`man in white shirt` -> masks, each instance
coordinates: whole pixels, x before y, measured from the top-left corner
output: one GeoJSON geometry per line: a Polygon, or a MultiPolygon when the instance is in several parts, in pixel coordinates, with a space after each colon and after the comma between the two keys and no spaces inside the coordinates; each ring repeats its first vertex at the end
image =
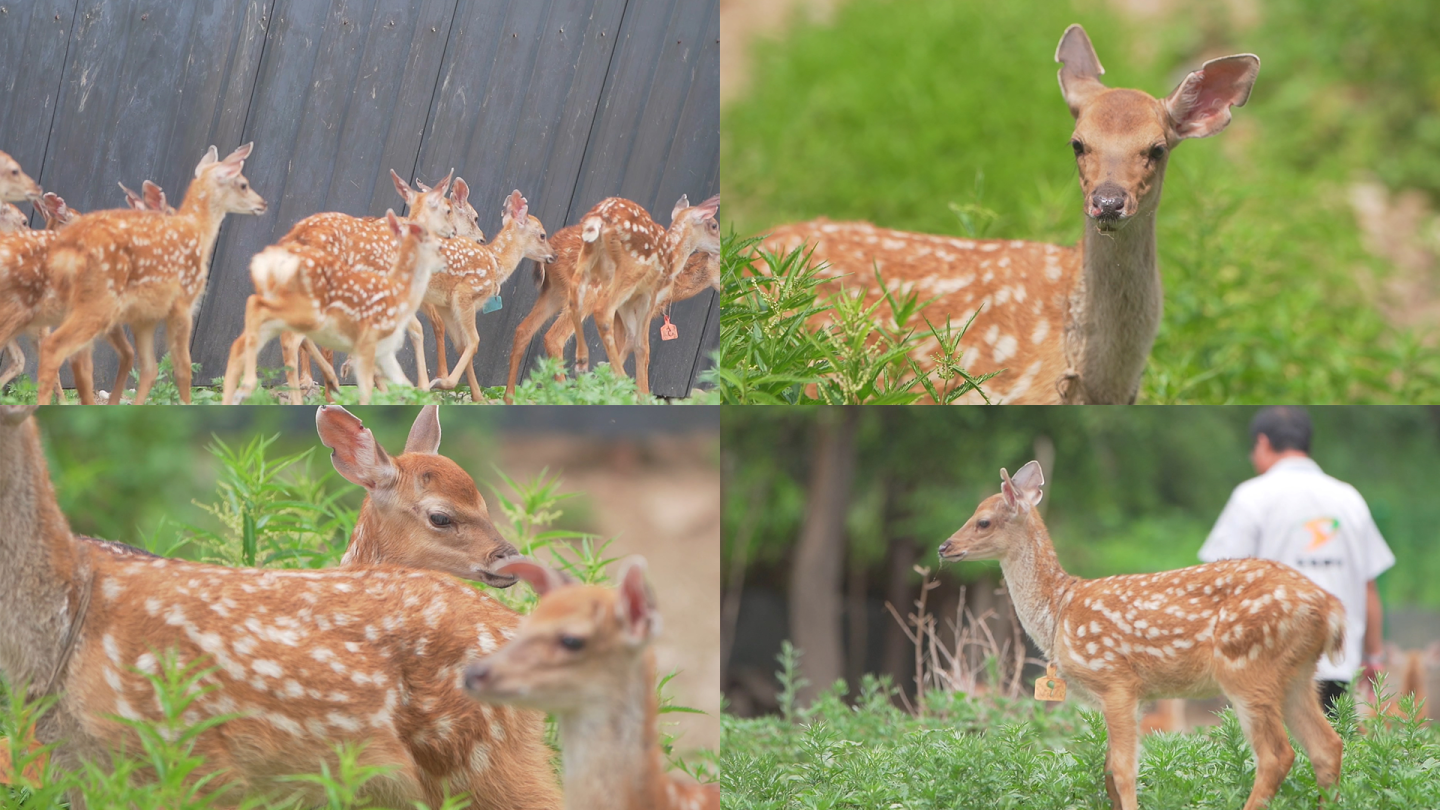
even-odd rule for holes
{"type": "Polygon", "coordinates": [[[1250,557],[1269,559],[1290,565],[1341,600],[1347,617],[1344,661],[1337,664],[1322,656],[1316,674],[1327,711],[1362,666],[1367,684],[1378,671],[1383,656],[1383,615],[1375,578],[1394,564],[1395,558],[1377,529],[1366,503],[1355,488],[1324,473],[1309,456],[1312,423],[1304,409],[1284,406],[1262,409],[1251,422],[1251,461],[1259,475],[1237,486],[1198,555],[1203,562],[1250,557]]]}

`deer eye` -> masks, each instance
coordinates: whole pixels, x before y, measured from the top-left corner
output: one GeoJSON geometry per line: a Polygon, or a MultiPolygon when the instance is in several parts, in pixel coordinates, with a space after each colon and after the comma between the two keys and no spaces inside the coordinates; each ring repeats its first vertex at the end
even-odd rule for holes
{"type": "Polygon", "coordinates": [[[1149,149],[1146,156],[1149,161],[1153,163],[1159,161],[1164,158],[1166,151],[1165,146],[1157,144],[1149,149]]]}
{"type": "Polygon", "coordinates": [[[982,519],[977,520],[977,527],[982,529],[990,527],[991,523],[989,519],[982,518],[982,519]]]}
{"type": "Polygon", "coordinates": [[[1077,158],[1081,156],[1085,153],[1085,145],[1078,139],[1072,139],[1070,143],[1075,155],[1077,158]]]}
{"type": "Polygon", "coordinates": [[[429,514],[429,520],[432,525],[438,527],[444,527],[449,525],[452,523],[450,516],[438,512],[429,514]]]}
{"type": "Polygon", "coordinates": [[[585,644],[585,640],[579,637],[566,634],[559,637],[559,644],[568,651],[576,652],[584,648],[585,644]]]}

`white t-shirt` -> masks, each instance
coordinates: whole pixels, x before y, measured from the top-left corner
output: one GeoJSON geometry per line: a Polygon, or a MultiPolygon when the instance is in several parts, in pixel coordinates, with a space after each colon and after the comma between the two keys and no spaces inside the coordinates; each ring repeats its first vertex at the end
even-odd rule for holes
{"type": "Polygon", "coordinates": [[[1265,558],[1290,565],[1342,601],[1346,614],[1345,658],[1338,666],[1325,657],[1320,658],[1316,679],[1349,681],[1362,664],[1362,648],[1366,627],[1367,583],[1395,564],[1395,558],[1376,527],[1365,501],[1355,488],[1324,473],[1313,459],[1292,457],[1278,461],[1264,474],[1244,482],[1235,489],[1198,555],[1205,562],[1239,558],[1265,558]]]}

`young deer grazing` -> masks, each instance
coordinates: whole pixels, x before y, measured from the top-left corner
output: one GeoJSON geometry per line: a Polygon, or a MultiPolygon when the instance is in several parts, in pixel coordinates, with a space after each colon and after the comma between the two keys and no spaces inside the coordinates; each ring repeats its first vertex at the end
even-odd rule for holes
{"type": "Polygon", "coordinates": [[[1038,510],[1044,479],[1038,462],[1030,461],[1012,479],[1001,469],[1001,493],[983,500],[972,517],[938,548],[942,561],[998,559],[1020,621],[1034,643],[1067,680],[1099,702],[1105,717],[1109,740],[1105,782],[1115,810],[1135,810],[1138,755],[1137,706],[1141,700],[1168,697],[1207,697],[1222,692],[1230,701],[1256,754],[1256,779],[1244,810],[1264,807],[1288,773],[1295,757],[1286,735],[1287,726],[1308,753],[1321,789],[1333,787],[1340,772],[1342,742],[1323,713],[1313,677],[1319,656],[1341,653],[1346,619],[1340,601],[1290,567],[1264,559],[1231,560],[1153,574],[1114,576],[1090,581],[1074,577],[1063,571],[1038,510]]]}
{"type": "MultiPolygon", "coordinates": [[[[28,335],[39,344],[54,326],[63,320],[66,310],[57,286],[52,281],[46,263],[48,252],[59,236],[58,231],[78,219],[78,214],[57,195],[48,192],[33,202],[46,222],[46,230],[22,230],[0,236],[0,341],[11,361],[0,377],[1,386],[24,371],[25,357],[17,339],[21,334],[28,335]]],[[[82,401],[93,401],[93,394],[89,386],[93,375],[92,348],[88,343],[69,360],[82,401]]],[[[121,379],[129,373],[135,355],[121,325],[107,330],[106,338],[118,355],[121,379]]],[[[58,378],[53,392],[59,396],[58,378]]]]}
{"type": "Polygon", "coordinates": [[[438,351],[442,366],[441,376],[432,382],[432,387],[448,390],[454,389],[463,374],[470,386],[472,400],[480,400],[480,388],[473,369],[473,359],[480,342],[475,320],[478,308],[489,298],[499,294],[500,287],[524,258],[547,263],[555,258],[542,222],[529,214],[528,201],[516,190],[505,200],[502,229],[488,246],[463,239],[443,240],[439,247],[445,262],[431,278],[425,297],[424,309],[436,335],[438,351]],[[453,372],[445,375],[443,337],[447,330],[456,337],[460,353],[453,372]]]}
{"type": "Polygon", "coordinates": [[[27,175],[13,158],[5,152],[0,152],[0,201],[9,202],[18,202],[24,200],[33,200],[41,196],[43,191],[39,184],[27,175]]]}
{"type": "MultiPolygon", "coordinates": [[[[217,667],[201,682],[211,689],[184,719],[195,723],[224,713],[241,715],[198,736],[195,750],[206,762],[195,778],[223,771],[211,788],[234,787],[251,796],[277,796],[311,788],[279,778],[336,766],[334,745],[365,742],[362,763],[391,765],[396,769],[366,785],[362,801],[386,806],[439,805],[448,787],[469,791],[479,805],[497,808],[559,807],[540,715],[500,706],[477,706],[460,691],[462,671],[513,635],[520,617],[491,598],[448,575],[389,565],[323,570],[235,569],[145,556],[98,553],[72,536],[55,500],[36,426],[27,409],[0,408],[0,510],[11,517],[0,529],[0,608],[10,620],[0,624],[0,669],[11,684],[30,683],[32,696],[56,695],[58,702],[35,730],[41,743],[60,741],[55,764],[70,770],[123,744],[136,751],[139,739],[121,719],[159,719],[155,696],[143,673],[154,673],[163,654],[217,667]]],[[[361,429],[335,438],[333,463],[348,476],[371,483],[373,497],[406,475],[361,429]]],[[[302,797],[311,804],[325,801],[317,791],[302,797]]],[[[422,498],[410,483],[401,496],[422,498]]]]}
{"type": "Polygon", "coordinates": [[[644,571],[643,558],[633,557],[621,563],[618,590],[568,583],[558,572],[522,557],[498,565],[498,569],[526,579],[541,597],[537,608],[523,621],[516,636],[496,652],[465,669],[464,686],[477,700],[540,709],[556,716],[562,752],[566,808],[578,810],[719,810],[719,784],[699,785],[666,776],[658,736],[654,654],[649,642],[659,633],[660,619],[644,571]]]}
{"type": "MultiPolygon", "coordinates": [[[[534,335],[552,316],[559,316],[543,338],[547,356],[563,359],[564,348],[574,333],[575,326],[567,307],[581,243],[579,224],[558,230],[549,241],[555,252],[555,258],[547,264],[537,263],[535,276],[539,292],[531,311],[517,327],[512,346],[505,401],[512,402],[520,365],[534,335]]],[[[671,303],[688,299],[708,288],[720,291],[720,267],[718,254],[702,251],[691,254],[672,287],[668,299],[657,299],[654,310],[640,328],[648,329],[649,321],[662,314],[671,303]]],[[[623,322],[617,313],[614,329],[619,330],[620,367],[628,359],[632,336],[625,331],[623,322]]]]}
{"type": "MultiPolygon", "coordinates": [[[[416,220],[402,222],[391,210],[386,215],[393,248],[392,266],[380,274],[345,263],[334,254],[304,243],[283,241],[257,254],[251,261],[251,275],[256,291],[246,301],[245,331],[232,345],[223,388],[223,402],[241,404],[257,387],[257,353],[283,330],[295,334],[284,346],[287,374],[292,395],[299,392],[297,351],[303,338],[312,358],[318,359],[329,384],[337,384],[331,366],[315,349],[315,344],[350,353],[355,357],[361,403],[369,403],[377,367],[393,382],[410,385],[395,356],[423,297],[432,274],[443,262],[436,242],[416,220]]],[[[424,373],[423,351],[416,360],[424,373]]]]}
{"type": "MultiPolygon", "coordinates": [[[[961,361],[976,375],[1004,369],[985,386],[993,402],[1014,404],[1129,403],[1137,396],[1144,367],[1159,327],[1163,305],[1161,277],[1157,268],[1155,224],[1169,152],[1185,139],[1207,137],[1223,130],[1231,119],[1230,106],[1244,106],[1259,70],[1259,58],[1246,54],[1214,59],[1187,76],[1170,96],[1159,100],[1139,90],[1106,88],[1099,80],[1104,71],[1082,27],[1073,24],[1065,33],[1056,51],[1062,96],[1077,121],[1072,140],[1084,203],[1085,235],[1079,248],[1010,240],[971,240],[890,230],[861,222],[814,221],[778,227],[763,242],[764,249],[781,254],[804,244],[814,247],[814,259],[829,263],[823,275],[860,287],[869,302],[882,298],[873,276],[877,266],[887,286],[913,289],[923,300],[936,299],[908,325],[925,334],[925,318],[938,326],[948,319],[958,327],[979,311],[968,334],[961,361]]],[[[934,338],[915,354],[923,369],[933,367],[934,338]]]]}
{"type": "MultiPolygon", "coordinates": [[[[619,349],[622,340],[636,347],[636,386],[641,394],[649,394],[649,321],[657,301],[668,300],[670,289],[694,251],[719,252],[720,241],[718,220],[719,194],[692,208],[683,195],[673,210],[670,229],[663,229],[637,204],[616,196],[599,202],[580,221],[580,247],[567,304],[574,334],[583,335],[583,319],[593,316],[613,372],[622,376],[624,356],[619,349]],[[624,326],[624,335],[616,334],[617,317],[624,326]]],[[[577,374],[588,370],[588,349],[583,339],[576,342],[575,366],[577,374]]]]}
{"type": "MultiPolygon", "coordinates": [[[[96,337],[128,323],[135,336],[140,373],[134,403],[143,404],[156,377],[155,328],[164,322],[176,382],[182,402],[190,403],[191,368],[189,342],[195,310],[207,283],[212,249],[226,213],[262,214],[267,206],[240,172],[254,145],[245,144],[220,161],[213,145],[198,165],[179,212],[172,216],[129,210],[101,211],[85,215],[63,230],[48,253],[45,265],[67,312],[61,325],[41,343],[38,386],[46,402],[57,384],[59,364],[82,349],[96,337]]],[[[125,380],[122,376],[111,391],[110,404],[118,403],[125,380]]],[[[93,385],[76,380],[83,401],[93,385]]]]}

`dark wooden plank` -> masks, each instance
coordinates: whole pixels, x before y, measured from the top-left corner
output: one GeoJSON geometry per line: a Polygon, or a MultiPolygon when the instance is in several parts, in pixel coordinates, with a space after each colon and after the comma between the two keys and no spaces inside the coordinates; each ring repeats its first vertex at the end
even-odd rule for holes
{"type": "MultiPolygon", "coordinates": [[[[79,0],[34,0],[0,5],[0,77],[0,148],[16,159],[29,175],[38,178],[44,163],[45,152],[66,64],[66,51],[79,0]]],[[[36,211],[32,216],[32,225],[42,224],[36,211]]]]}
{"type": "MultiPolygon", "coordinates": [[[[455,0],[428,0],[413,7],[404,0],[335,0],[328,4],[283,0],[277,5],[246,126],[246,138],[256,141],[256,152],[245,169],[254,186],[272,205],[256,225],[222,236],[209,294],[202,310],[203,330],[197,330],[192,353],[204,366],[201,380],[223,375],[230,345],[243,329],[244,301],[252,291],[248,273],[249,258],[281,237],[297,221],[319,211],[335,210],[358,215],[382,215],[387,208],[403,211],[403,201],[396,195],[388,173],[391,168],[408,177],[415,162],[426,114],[445,47],[455,0]]],[[[262,365],[279,367],[279,348],[272,344],[262,356],[262,365]]],[[[401,363],[412,365],[407,351],[401,363]]]]}

